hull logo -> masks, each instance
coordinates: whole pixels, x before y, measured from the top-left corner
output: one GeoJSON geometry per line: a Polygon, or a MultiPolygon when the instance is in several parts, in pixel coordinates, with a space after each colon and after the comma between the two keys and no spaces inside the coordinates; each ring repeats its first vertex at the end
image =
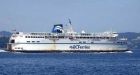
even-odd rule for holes
{"type": "Polygon", "coordinates": [[[73,45],[68,47],[71,49],[90,49],[90,46],[84,45],[85,46],[77,45],[73,45]]]}

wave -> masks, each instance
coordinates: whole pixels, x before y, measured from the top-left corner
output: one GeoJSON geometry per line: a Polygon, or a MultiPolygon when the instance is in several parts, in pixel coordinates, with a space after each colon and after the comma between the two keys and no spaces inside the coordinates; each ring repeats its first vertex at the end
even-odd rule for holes
{"type": "Polygon", "coordinates": [[[0,49],[0,52],[7,52],[7,51],[0,49]]]}

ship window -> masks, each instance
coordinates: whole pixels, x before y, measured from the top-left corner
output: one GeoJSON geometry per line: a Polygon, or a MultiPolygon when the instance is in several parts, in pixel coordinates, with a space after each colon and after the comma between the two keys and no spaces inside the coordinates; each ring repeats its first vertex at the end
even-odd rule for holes
{"type": "Polygon", "coordinates": [[[123,44],[123,42],[116,42],[119,44],[123,44]]]}
{"type": "Polygon", "coordinates": [[[27,36],[24,37],[27,38],[27,36]]]}
{"type": "Polygon", "coordinates": [[[58,36],[58,38],[64,38],[64,36],[58,36]]]}
{"type": "Polygon", "coordinates": [[[31,41],[34,43],[36,41],[31,41]]]}
{"type": "Polygon", "coordinates": [[[96,37],[91,37],[94,39],[96,39],[96,37]]]}
{"type": "Polygon", "coordinates": [[[93,44],[95,42],[90,42],[93,44]]]}
{"type": "Polygon", "coordinates": [[[19,34],[19,32],[16,32],[16,34],[19,34]]]}
{"type": "Polygon", "coordinates": [[[48,38],[48,36],[45,36],[45,38],[48,38]]]}
{"type": "Polygon", "coordinates": [[[86,43],[84,40],[83,43],[86,43]]]}
{"type": "Polygon", "coordinates": [[[36,41],[39,42],[41,41],[36,41]]]}
{"type": "Polygon", "coordinates": [[[15,43],[15,40],[11,40],[11,43],[15,43]]]}
{"type": "Polygon", "coordinates": [[[30,43],[30,41],[26,41],[29,43],[30,43]]]}
{"type": "Polygon", "coordinates": [[[78,42],[81,43],[83,42],[78,42]]]}
{"type": "Polygon", "coordinates": [[[109,37],[106,37],[106,39],[109,39],[109,37]]]}
{"type": "Polygon", "coordinates": [[[102,39],[105,39],[105,37],[102,37],[102,39]]]}

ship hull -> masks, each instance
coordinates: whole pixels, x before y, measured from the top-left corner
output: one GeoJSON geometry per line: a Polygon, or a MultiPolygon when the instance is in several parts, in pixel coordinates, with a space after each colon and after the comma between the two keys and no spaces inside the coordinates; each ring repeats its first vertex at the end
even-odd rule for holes
{"type": "Polygon", "coordinates": [[[78,44],[71,44],[73,43],[69,44],[63,43],[56,44],[50,43],[52,44],[48,43],[46,43],[34,44],[36,43],[32,44],[23,43],[21,44],[17,43],[17,44],[15,43],[13,44],[8,44],[8,50],[11,51],[16,52],[14,51],[19,52],[123,52],[128,51],[128,49],[126,45],[114,44],[98,44],[100,43],[96,44],[82,44],[76,43],[78,44]]]}

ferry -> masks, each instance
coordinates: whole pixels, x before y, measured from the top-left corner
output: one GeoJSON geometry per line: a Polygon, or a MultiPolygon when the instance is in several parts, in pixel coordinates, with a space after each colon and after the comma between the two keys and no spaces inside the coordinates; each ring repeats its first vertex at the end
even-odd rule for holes
{"type": "Polygon", "coordinates": [[[119,34],[117,32],[109,31],[111,32],[93,33],[86,33],[85,31],[81,31],[80,33],[74,31],[72,27],[71,21],[69,19],[69,24],[65,25],[65,28],[63,24],[55,24],[53,27],[51,32],[14,32],[10,38],[8,45],[7,43],[7,48],[9,51],[16,52],[122,52],[129,51],[127,44],[127,38],[119,38],[119,34]]]}

